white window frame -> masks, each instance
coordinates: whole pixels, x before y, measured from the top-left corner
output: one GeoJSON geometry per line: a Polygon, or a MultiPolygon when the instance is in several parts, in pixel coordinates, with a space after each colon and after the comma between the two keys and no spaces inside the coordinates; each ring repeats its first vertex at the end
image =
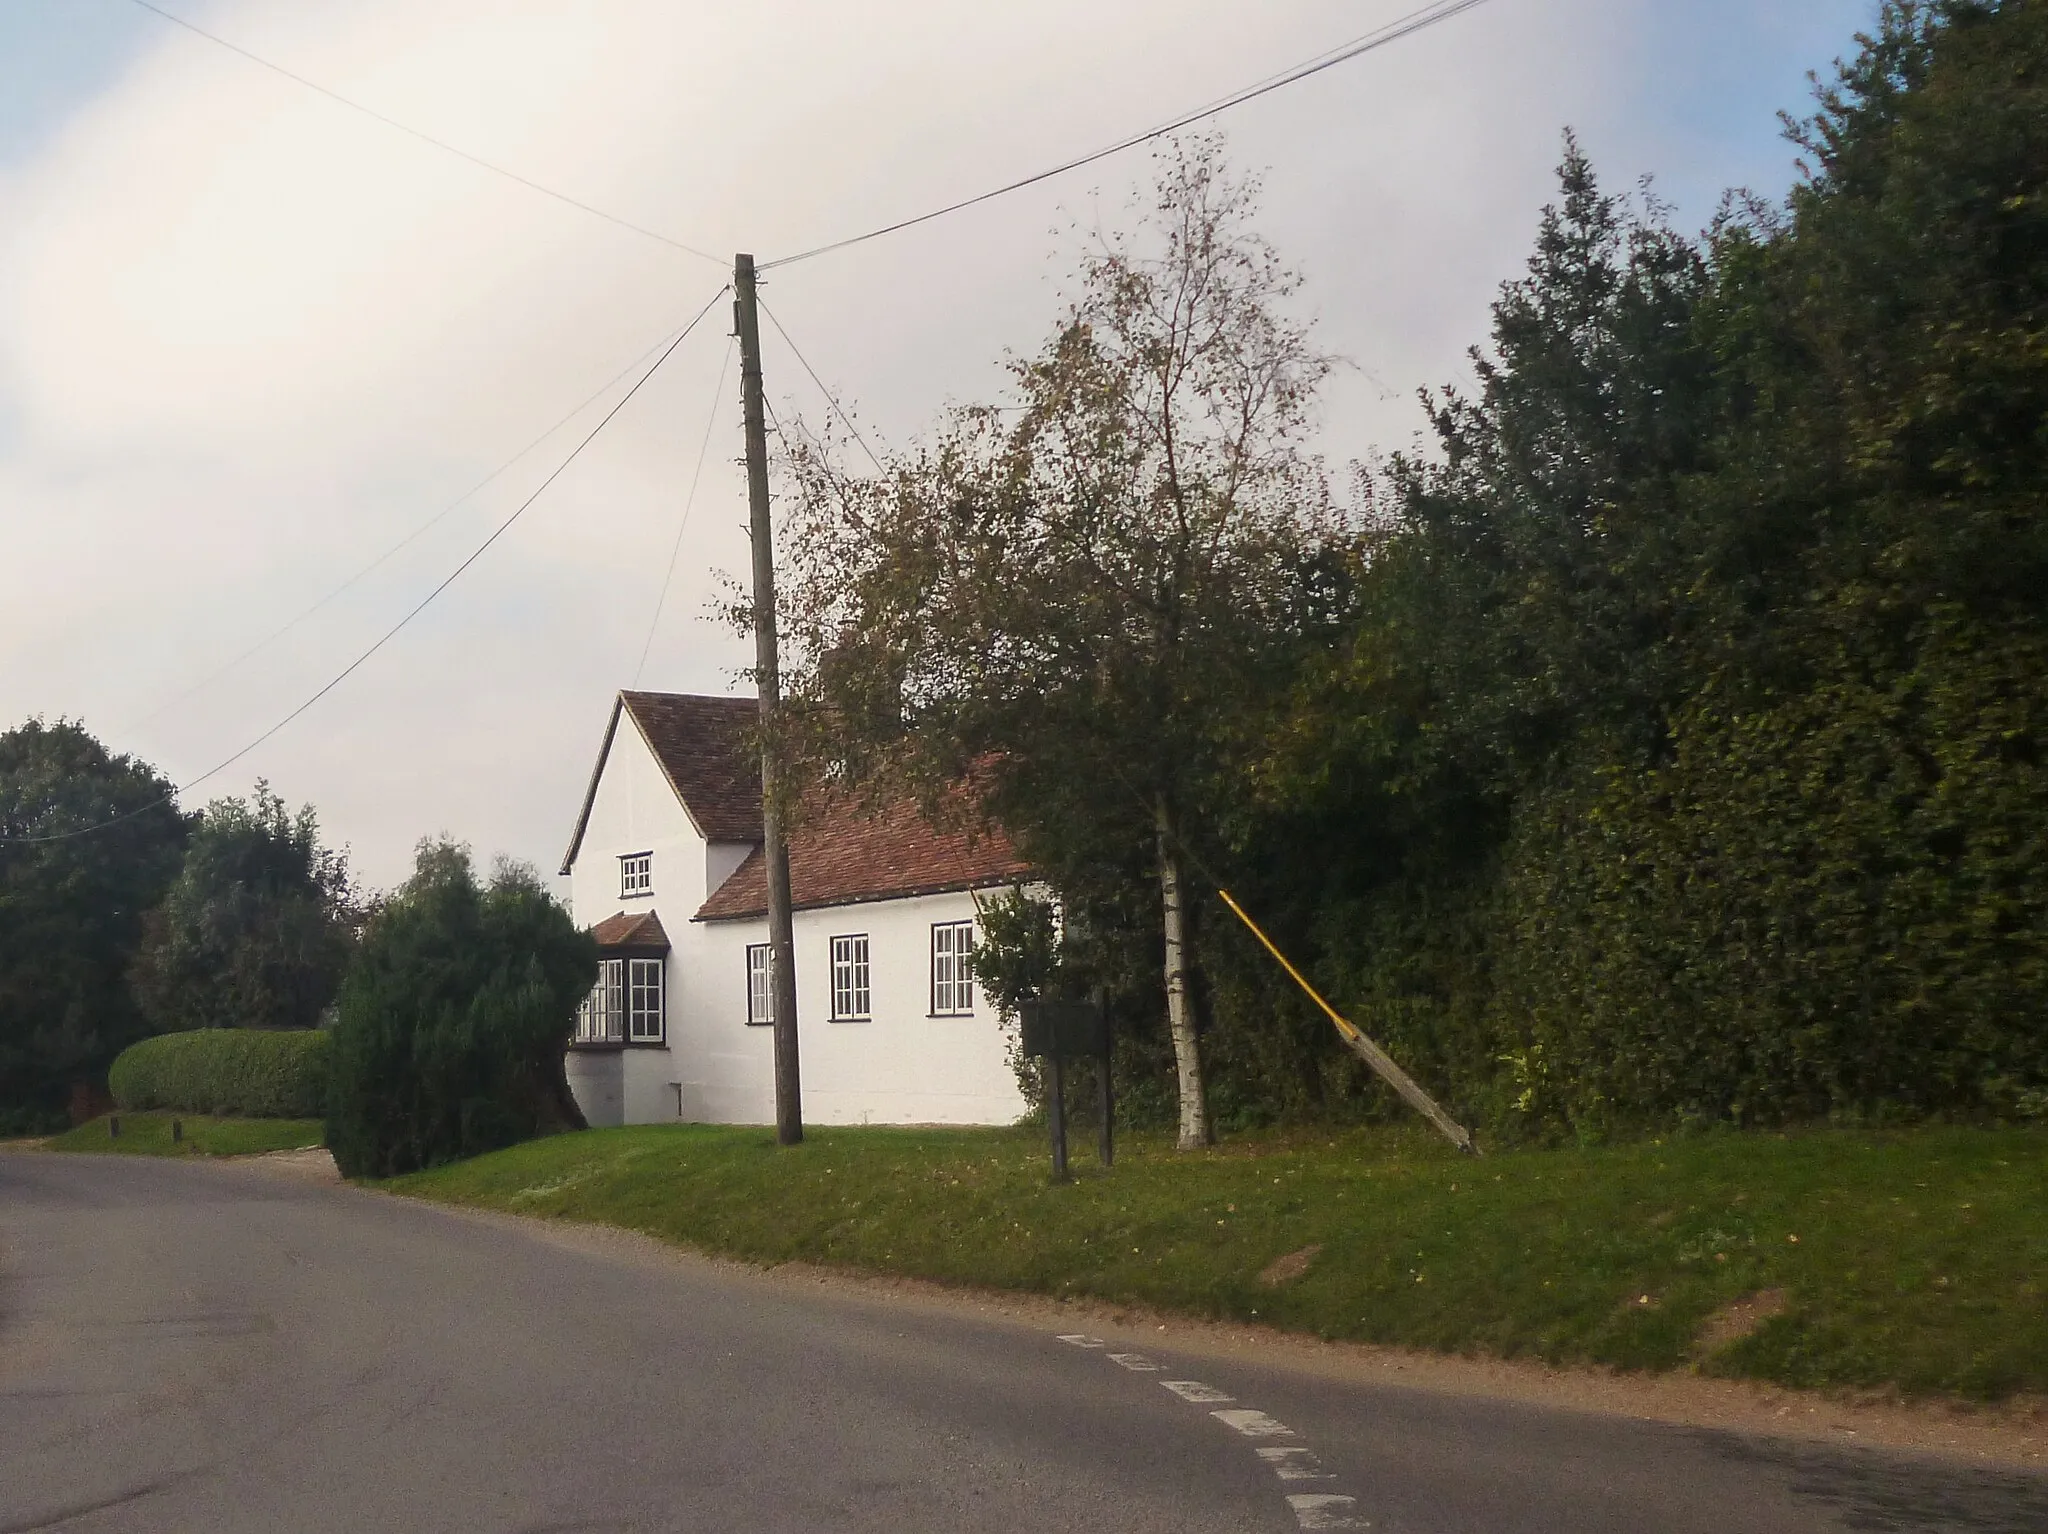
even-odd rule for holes
{"type": "Polygon", "coordinates": [[[772,1026],[774,1019],[772,945],[768,943],[748,944],[746,950],[747,1005],[746,1022],[748,1026],[772,1026]]]}
{"type": "Polygon", "coordinates": [[[633,957],[626,961],[627,983],[627,1013],[626,1042],[640,1044],[659,1044],[665,1042],[665,959],[658,957],[633,957]]]}
{"type": "Polygon", "coordinates": [[[652,896],[652,851],[620,855],[620,898],[625,899],[652,896]]]}
{"type": "Polygon", "coordinates": [[[961,1017],[974,1015],[974,996],[972,957],[974,942],[974,924],[972,920],[935,922],[931,926],[930,1015],[934,1017],[961,1017]]]}
{"type": "Polygon", "coordinates": [[[866,1022],[872,1019],[872,978],[869,936],[863,933],[834,936],[830,940],[832,1008],[829,1020],[833,1022],[866,1022]]]}
{"type": "Polygon", "coordinates": [[[618,1044],[626,1042],[626,994],[625,961],[618,958],[601,958],[595,983],[579,1006],[574,1042],[581,1044],[618,1044]]]}

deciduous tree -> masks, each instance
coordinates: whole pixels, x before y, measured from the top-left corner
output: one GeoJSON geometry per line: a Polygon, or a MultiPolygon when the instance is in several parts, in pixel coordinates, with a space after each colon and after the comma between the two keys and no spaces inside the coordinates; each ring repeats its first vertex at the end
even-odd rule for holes
{"type": "Polygon", "coordinates": [[[908,774],[932,791],[970,774],[987,790],[980,801],[1059,887],[1151,877],[1161,950],[1160,982],[1175,1061],[1182,1146],[1212,1139],[1190,976],[1195,963],[1187,842],[1204,836],[1297,654],[1330,632],[1347,592],[1338,516],[1308,442],[1317,387],[1330,367],[1290,308],[1300,282],[1253,228],[1257,183],[1230,172],[1214,139],[1168,148],[1150,205],[1129,231],[1106,234],[1082,253],[1075,296],[1043,351],[1013,363],[1014,402],[952,413],[929,444],[860,479],[824,446],[796,450],[788,593],[797,715],[816,724],[808,743],[826,770],[851,781],[908,774]]]}
{"type": "Polygon", "coordinates": [[[295,815],[260,782],[252,802],[230,797],[212,802],[195,824],[178,877],[150,918],[136,971],[136,993],[150,1022],[161,1032],[203,1028],[302,1028],[314,1026],[333,998],[349,956],[357,915],[344,854],[320,845],[316,813],[309,804],[295,815]]]}

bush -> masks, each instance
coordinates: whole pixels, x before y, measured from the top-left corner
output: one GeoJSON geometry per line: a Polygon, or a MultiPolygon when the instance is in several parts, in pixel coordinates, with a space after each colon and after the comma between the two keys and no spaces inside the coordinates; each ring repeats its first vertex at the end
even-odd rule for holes
{"type": "Polygon", "coordinates": [[[577,1006],[594,981],[597,950],[524,867],[500,867],[487,889],[478,887],[466,848],[444,843],[422,844],[414,876],[370,923],[339,996],[333,1083],[326,1139],[344,1176],[389,1176],[471,1156],[553,1131],[585,1126],[566,1082],[563,1064],[577,1006]]]}
{"type": "Polygon", "coordinates": [[[320,1116],[326,1105],[332,1041],[325,1032],[306,1030],[205,1029],[162,1035],[131,1046],[116,1059],[109,1071],[109,1088],[118,1106],[126,1110],[165,1109],[223,1116],[262,1118],[307,1118],[320,1116]]]}

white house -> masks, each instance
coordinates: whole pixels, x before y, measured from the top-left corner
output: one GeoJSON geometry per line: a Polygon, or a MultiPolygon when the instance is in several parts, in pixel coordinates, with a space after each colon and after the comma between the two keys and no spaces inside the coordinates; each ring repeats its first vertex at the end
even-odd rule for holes
{"type": "MultiPolygon", "coordinates": [[[[752,700],[628,691],[618,694],[561,873],[570,878],[572,910],[600,942],[600,980],[582,1009],[567,1063],[569,1084],[592,1125],[686,1121],[773,1122],[772,1039],[758,758],[748,743],[757,712],[752,700]]],[[[906,801],[867,816],[830,806],[810,814],[789,836],[804,1119],[813,1123],[1010,1123],[1026,1110],[1010,1061],[1010,1037],[974,983],[967,961],[975,935],[976,895],[1027,879],[1028,870],[1002,835],[937,831],[906,801]]]]}

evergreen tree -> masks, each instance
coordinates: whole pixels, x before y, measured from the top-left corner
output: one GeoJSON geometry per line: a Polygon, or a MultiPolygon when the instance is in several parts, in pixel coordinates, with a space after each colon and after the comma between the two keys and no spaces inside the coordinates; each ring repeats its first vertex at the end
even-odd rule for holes
{"type": "Polygon", "coordinates": [[[188,824],[171,800],[172,786],[144,762],[111,753],[77,723],[33,721],[0,734],[0,1110],[45,1117],[59,1109],[68,1090],[100,1080],[116,1053],[149,1031],[130,994],[127,977],[142,934],[144,913],[158,902],[177,871],[188,824]]]}
{"type": "Polygon", "coordinates": [[[502,864],[486,887],[478,885],[467,848],[443,841],[421,843],[413,876],[371,920],[340,990],[326,1140],[345,1176],[388,1176],[477,1154],[541,1134],[585,1126],[566,1083],[564,1059],[578,1004],[594,982],[595,944],[544,891],[530,868],[502,864]]]}

